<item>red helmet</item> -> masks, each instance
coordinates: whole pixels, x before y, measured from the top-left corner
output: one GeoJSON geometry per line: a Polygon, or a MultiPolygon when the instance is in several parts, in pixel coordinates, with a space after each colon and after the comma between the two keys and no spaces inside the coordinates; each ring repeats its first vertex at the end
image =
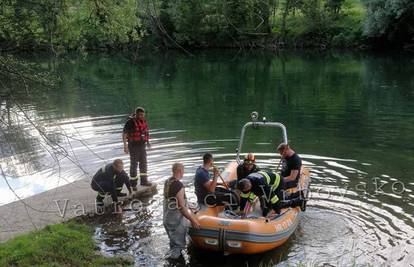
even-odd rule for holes
{"type": "Polygon", "coordinates": [[[245,156],[244,163],[250,164],[254,164],[255,160],[255,158],[254,154],[250,153],[249,153],[245,156]]]}

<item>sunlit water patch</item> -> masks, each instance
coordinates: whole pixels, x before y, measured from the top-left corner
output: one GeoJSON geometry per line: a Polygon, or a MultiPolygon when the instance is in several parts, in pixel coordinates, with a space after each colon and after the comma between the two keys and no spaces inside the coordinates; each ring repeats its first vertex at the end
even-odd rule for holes
{"type": "MultiPolygon", "coordinates": [[[[112,162],[116,157],[126,160],[130,157],[123,152],[122,137],[122,127],[128,115],[96,117],[85,117],[55,122],[45,122],[33,126],[26,118],[22,118],[25,114],[16,110],[15,114],[17,118],[12,121],[20,127],[27,127],[31,131],[25,138],[32,140],[27,145],[15,136],[20,133],[13,127],[9,127],[2,132],[3,145],[1,161],[2,165],[2,179],[0,179],[0,205],[2,205],[38,194],[81,179],[90,179],[102,165],[112,162]]],[[[149,155],[149,160],[159,162],[162,171],[162,164],[168,165],[168,155],[178,156],[187,152],[184,150],[180,151],[174,148],[185,144],[174,142],[175,134],[183,132],[183,130],[152,129],[151,133],[154,152],[149,155]]],[[[191,149],[191,143],[186,149],[191,149]]]]}
{"type": "MultiPolygon", "coordinates": [[[[312,175],[312,192],[308,207],[294,235],[280,248],[261,255],[224,257],[190,248],[188,260],[193,266],[235,266],[286,265],[298,263],[331,266],[365,265],[408,266],[413,262],[413,228],[414,198],[412,177],[414,164],[412,135],[414,122],[413,65],[411,57],[398,55],[387,56],[330,52],[324,53],[311,52],[247,53],[220,50],[190,57],[171,54],[153,54],[134,64],[121,55],[76,55],[63,58],[33,59],[33,63],[46,70],[57,71],[62,79],[57,87],[46,91],[31,84],[28,93],[17,86],[10,88],[14,95],[0,94],[0,162],[4,176],[0,181],[0,205],[82,179],[90,179],[98,168],[116,158],[123,158],[129,167],[128,156],[122,152],[121,133],[123,124],[136,105],[144,105],[152,131],[153,148],[148,154],[150,179],[158,184],[158,192],[162,192],[163,181],[169,176],[172,163],[180,160],[185,166],[184,182],[190,202],[195,200],[192,179],[204,152],[212,152],[221,168],[234,159],[240,128],[254,109],[271,121],[281,121],[287,126],[289,141],[302,156],[312,175]]],[[[168,248],[167,236],[162,226],[161,194],[144,201],[144,211],[139,213],[126,211],[121,218],[99,217],[95,223],[98,246],[109,255],[126,253],[134,256],[136,265],[151,266],[164,264],[163,257],[168,248]]],[[[255,143],[251,151],[259,151],[258,164],[263,167],[277,167],[278,157],[273,153],[277,142],[268,136],[256,134],[247,139],[255,143]]]]}
{"type": "MultiPolygon", "coordinates": [[[[375,177],[370,177],[369,168],[359,169],[363,165],[354,160],[308,155],[303,155],[304,164],[311,169],[312,176],[311,195],[307,210],[304,214],[297,230],[288,242],[278,249],[257,256],[226,256],[199,251],[191,246],[187,260],[191,264],[197,266],[261,266],[265,265],[286,266],[293,264],[312,264],[320,266],[379,265],[409,266],[413,262],[413,249],[414,227],[413,209],[403,209],[398,206],[399,200],[412,201],[412,196],[395,187],[398,192],[389,193],[385,187],[380,188],[375,177]],[[366,184],[372,182],[371,186],[366,184]]],[[[143,201],[144,212],[126,211],[121,218],[112,219],[108,217],[98,220],[95,235],[101,249],[108,255],[129,254],[134,256],[137,266],[152,266],[169,265],[163,258],[168,250],[168,238],[162,226],[162,196],[160,192],[152,198],[143,201]]],[[[163,191],[163,181],[169,177],[172,162],[180,161],[185,163],[187,173],[183,179],[189,200],[195,202],[193,183],[195,169],[201,164],[201,154],[206,151],[212,152],[217,160],[219,166],[223,167],[236,157],[232,153],[221,153],[220,149],[207,149],[204,144],[195,143],[192,150],[188,150],[184,158],[179,158],[180,152],[172,153],[173,160],[168,160],[168,164],[155,161],[151,163],[151,168],[157,169],[157,174],[151,178],[158,183],[159,192],[163,191]]],[[[274,169],[278,161],[277,155],[267,153],[258,154],[258,163],[263,168],[274,169]]],[[[391,177],[382,177],[381,183],[392,183],[391,177]]],[[[188,145],[176,147],[177,151],[186,150],[188,145]]],[[[217,141],[210,141],[211,147],[219,147],[217,141]]],[[[412,190],[413,185],[405,185],[408,191],[412,190]]]]}
{"type": "MultiPolygon", "coordinates": [[[[260,255],[252,256],[226,256],[202,252],[190,246],[187,260],[190,264],[200,266],[258,266],[262,264],[282,266],[306,263],[329,266],[346,266],[354,264],[395,265],[406,266],[414,262],[413,256],[414,222],[413,215],[414,207],[410,205],[401,207],[400,202],[409,203],[414,200],[412,183],[405,184],[390,175],[372,172],[372,165],[361,163],[353,159],[345,159],[306,154],[302,154],[303,162],[312,172],[311,199],[295,234],[280,248],[260,255]]],[[[122,126],[126,115],[93,118],[87,117],[68,120],[48,126],[47,131],[60,141],[49,150],[51,140],[38,137],[35,149],[31,151],[24,150],[19,153],[1,158],[5,166],[4,171],[11,174],[0,182],[1,198],[2,204],[39,193],[84,178],[90,178],[99,167],[117,158],[125,159],[127,170],[129,165],[128,155],[123,153],[121,140],[122,126]],[[28,161],[20,156],[28,154],[37,155],[28,161]]],[[[109,255],[129,254],[133,256],[137,266],[156,266],[168,264],[163,258],[168,250],[168,239],[162,224],[162,194],[158,194],[142,201],[143,208],[140,212],[126,211],[121,217],[99,216],[91,222],[96,226],[95,238],[101,251],[109,255]]],[[[189,201],[195,202],[193,179],[195,170],[201,163],[203,154],[207,152],[213,153],[217,165],[223,169],[230,162],[235,160],[235,153],[228,152],[228,147],[237,147],[238,139],[220,139],[189,141],[182,141],[180,134],[185,133],[183,129],[170,130],[166,129],[152,129],[153,148],[148,153],[150,180],[158,185],[158,192],[163,192],[163,183],[171,174],[171,165],[175,162],[182,162],[185,167],[184,183],[189,201]]],[[[270,153],[256,153],[258,165],[266,169],[275,169],[279,160],[278,154],[270,153]]]]}

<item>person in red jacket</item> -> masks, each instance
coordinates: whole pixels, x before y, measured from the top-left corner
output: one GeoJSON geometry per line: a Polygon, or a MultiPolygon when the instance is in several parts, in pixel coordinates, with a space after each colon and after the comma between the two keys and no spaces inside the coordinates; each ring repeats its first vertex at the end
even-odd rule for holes
{"type": "Polygon", "coordinates": [[[145,119],[145,110],[141,107],[137,107],[134,115],[130,117],[125,124],[123,130],[123,135],[124,152],[130,155],[130,183],[133,190],[136,191],[138,179],[140,178],[140,184],[144,186],[151,186],[152,184],[148,181],[147,166],[147,159],[146,146],[149,150],[151,147],[149,140],[149,128],[147,123],[145,119]],[[139,163],[139,174],[138,176],[137,169],[139,163]]]}

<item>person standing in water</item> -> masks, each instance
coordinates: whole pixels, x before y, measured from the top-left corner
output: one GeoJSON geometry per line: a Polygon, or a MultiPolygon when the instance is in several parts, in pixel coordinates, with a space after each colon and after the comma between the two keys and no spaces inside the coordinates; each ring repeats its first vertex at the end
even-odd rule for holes
{"type": "Polygon", "coordinates": [[[124,152],[130,155],[130,183],[133,191],[137,191],[137,182],[140,177],[140,184],[143,186],[151,186],[152,184],[148,181],[147,166],[147,157],[146,148],[150,149],[151,145],[149,141],[150,138],[149,133],[149,128],[147,123],[145,119],[145,110],[141,107],[136,107],[135,114],[128,119],[123,129],[123,135],[122,135],[124,147],[124,152]],[[138,164],[139,162],[139,176],[137,170],[138,164]]]}
{"type": "Polygon", "coordinates": [[[167,258],[175,260],[180,258],[182,250],[186,249],[186,237],[188,226],[187,218],[190,222],[192,227],[198,229],[200,225],[197,219],[196,219],[188,208],[185,193],[184,186],[181,182],[184,172],[184,166],[180,163],[174,163],[172,167],[172,176],[165,181],[164,188],[163,217],[163,224],[170,241],[170,250],[167,258]]]}

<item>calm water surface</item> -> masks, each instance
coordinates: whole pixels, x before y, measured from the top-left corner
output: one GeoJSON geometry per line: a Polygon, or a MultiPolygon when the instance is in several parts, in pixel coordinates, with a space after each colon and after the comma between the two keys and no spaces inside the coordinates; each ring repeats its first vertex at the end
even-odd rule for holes
{"type": "MultiPolygon", "coordinates": [[[[190,246],[187,260],[191,266],[286,266],[300,264],[331,266],[368,265],[414,266],[414,139],[414,57],[407,55],[377,55],[338,53],[298,52],[239,54],[235,51],[212,51],[190,57],[176,54],[146,55],[135,65],[126,56],[116,55],[75,55],[62,59],[35,57],[29,59],[35,66],[59,73],[60,80],[56,89],[46,89],[38,85],[31,85],[29,93],[14,87],[14,97],[1,97],[0,162],[5,175],[0,181],[0,205],[39,193],[82,178],[90,178],[99,167],[115,158],[123,158],[129,164],[127,155],[123,154],[121,138],[122,125],[137,104],[146,107],[148,120],[152,130],[153,148],[148,154],[150,179],[158,184],[158,191],[162,192],[163,181],[169,177],[171,164],[179,160],[186,166],[184,181],[190,202],[195,200],[192,178],[204,152],[213,153],[219,166],[223,167],[234,158],[240,130],[254,109],[271,121],[280,121],[286,125],[291,146],[301,155],[312,174],[312,193],[307,210],[293,236],[280,248],[261,255],[229,257],[198,251],[190,246]]],[[[162,225],[161,193],[145,200],[142,213],[127,212],[120,218],[99,217],[94,223],[96,227],[95,236],[99,247],[108,255],[125,254],[134,255],[137,266],[157,266],[168,265],[163,259],[168,247],[168,239],[162,225]]],[[[279,159],[274,152],[275,145],[280,142],[280,133],[268,131],[250,131],[247,136],[246,151],[257,151],[258,165],[274,169],[279,159]]]]}

